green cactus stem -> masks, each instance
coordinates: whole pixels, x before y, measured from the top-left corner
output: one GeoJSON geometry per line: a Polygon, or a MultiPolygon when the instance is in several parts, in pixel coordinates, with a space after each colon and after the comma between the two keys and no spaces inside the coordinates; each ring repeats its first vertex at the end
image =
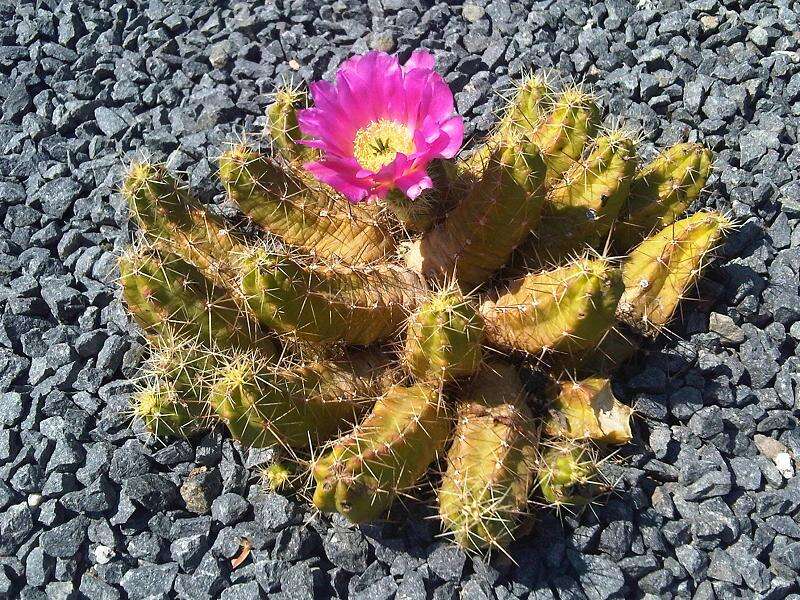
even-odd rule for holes
{"type": "Polygon", "coordinates": [[[251,219],[266,230],[282,238],[284,242],[321,258],[361,264],[383,259],[395,250],[395,241],[369,208],[350,204],[344,199],[302,173],[293,171],[287,165],[240,145],[224,153],[221,158],[219,176],[230,196],[251,219]]]}
{"type": "Polygon", "coordinates": [[[353,432],[333,443],[332,447],[315,462],[312,472],[317,486],[313,498],[315,506],[325,512],[337,511],[356,524],[380,517],[390,505],[397,493],[410,487],[421,477],[444,446],[450,431],[451,424],[449,415],[436,390],[422,385],[409,387],[396,386],[387,391],[376,403],[371,412],[353,432]]]}
{"type": "Polygon", "coordinates": [[[712,168],[712,152],[698,144],[692,143],[682,143],[675,145],[664,151],[637,173],[632,182],[629,197],[614,231],[615,246],[620,253],[626,253],[653,232],[673,223],[698,197],[706,182],[712,168]]]}
{"type": "Polygon", "coordinates": [[[252,311],[261,322],[281,333],[291,333],[310,341],[328,343],[342,341],[359,346],[393,336],[405,322],[408,314],[415,306],[417,293],[424,289],[421,281],[413,273],[390,264],[361,267],[338,266],[332,267],[302,261],[288,255],[259,251],[244,262],[244,274],[241,284],[242,290],[252,311]]]}
{"type": "Polygon", "coordinates": [[[509,283],[506,289],[494,298],[485,300],[479,308],[485,322],[485,334],[487,342],[502,349],[519,351],[542,357],[551,352],[573,354],[595,347],[614,323],[614,312],[623,289],[620,273],[607,260],[583,258],[554,270],[532,274],[509,283]]]}
{"type": "Polygon", "coordinates": [[[468,550],[504,549],[512,539],[521,517],[527,512],[528,499],[534,480],[538,438],[530,410],[526,404],[526,393],[515,369],[509,365],[494,362],[488,364],[471,383],[458,405],[453,442],[447,454],[447,466],[438,495],[440,515],[444,526],[457,544],[468,550]]]}
{"type": "Polygon", "coordinates": [[[223,219],[208,212],[197,199],[168,172],[165,165],[135,162],[130,167],[122,187],[122,194],[128,203],[132,215],[149,243],[166,252],[174,253],[194,265],[216,283],[230,282],[230,263],[232,255],[242,251],[245,242],[242,237],[231,231],[223,219]]]}
{"type": "Polygon", "coordinates": [[[123,294],[128,310],[132,313],[141,327],[148,333],[167,335],[171,332],[196,339],[208,347],[231,348],[258,350],[268,357],[276,354],[275,346],[263,330],[225,289],[214,285],[194,266],[175,256],[161,254],[156,251],[139,246],[124,254],[119,261],[123,294]]]}
{"type": "Polygon", "coordinates": [[[625,260],[622,270],[625,290],[620,300],[617,315],[619,319],[647,334],[656,335],[661,328],[669,322],[687,291],[697,280],[702,269],[708,261],[712,252],[732,225],[728,218],[718,212],[702,211],[672,224],[639,244],[625,260]]]}
{"type": "Polygon", "coordinates": [[[532,238],[518,250],[518,255],[528,260],[529,266],[538,267],[559,262],[584,250],[587,246],[602,249],[621,208],[628,196],[631,181],[636,169],[636,155],[633,140],[624,131],[615,130],[597,139],[588,157],[573,164],[564,174],[562,179],[554,184],[546,199],[540,226],[532,238]]]}
{"type": "Polygon", "coordinates": [[[419,381],[447,381],[472,375],[480,365],[482,358],[483,321],[472,303],[467,300],[454,285],[434,293],[411,317],[407,331],[405,347],[405,361],[411,374],[419,381]]]}
{"type": "Polygon", "coordinates": [[[584,148],[597,131],[599,120],[599,112],[593,95],[578,86],[573,86],[562,92],[553,103],[552,110],[530,136],[533,142],[540,148],[541,154],[547,168],[546,183],[551,185],[565,174],[582,156],[584,148]]]}
{"type": "Polygon", "coordinates": [[[449,212],[445,220],[413,243],[405,256],[407,264],[414,270],[434,279],[455,278],[463,290],[468,291],[485,281],[505,264],[518,244],[524,240],[539,221],[543,198],[542,182],[545,169],[536,147],[529,145],[523,148],[512,146],[500,147],[493,151],[488,165],[482,177],[459,204],[449,212]]]}
{"type": "Polygon", "coordinates": [[[546,451],[541,459],[538,474],[539,489],[545,502],[557,510],[564,508],[582,508],[590,504],[600,493],[602,489],[595,450],[586,444],[567,442],[546,451]]]}
{"type": "Polygon", "coordinates": [[[373,378],[361,376],[358,367],[346,362],[311,363],[304,365],[284,367],[265,361],[253,353],[241,353],[231,357],[220,365],[209,398],[212,408],[242,446],[259,448],[279,445],[285,448],[312,448],[353,425],[379,390],[373,378]]]}
{"type": "Polygon", "coordinates": [[[304,108],[308,105],[308,98],[305,91],[290,84],[284,84],[277,88],[274,95],[274,100],[269,106],[266,113],[267,121],[266,132],[273,142],[274,148],[288,161],[306,162],[315,159],[317,152],[313,149],[298,142],[304,137],[303,136],[298,125],[297,110],[304,108]]]}

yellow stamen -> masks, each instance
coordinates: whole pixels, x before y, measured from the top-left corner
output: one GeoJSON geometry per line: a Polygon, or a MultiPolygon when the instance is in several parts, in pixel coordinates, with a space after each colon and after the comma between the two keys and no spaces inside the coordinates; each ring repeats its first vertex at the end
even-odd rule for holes
{"type": "Polygon", "coordinates": [[[358,130],[355,137],[353,150],[355,158],[362,167],[376,173],[384,166],[392,162],[399,152],[408,155],[414,152],[413,136],[409,128],[400,123],[386,119],[370,122],[366,127],[358,130]]]}

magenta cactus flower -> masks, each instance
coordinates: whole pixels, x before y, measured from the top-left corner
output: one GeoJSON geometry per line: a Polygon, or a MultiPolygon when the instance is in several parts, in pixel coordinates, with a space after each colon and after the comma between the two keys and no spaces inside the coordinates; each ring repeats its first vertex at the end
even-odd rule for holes
{"type": "Polygon", "coordinates": [[[441,76],[434,71],[434,58],[429,52],[417,51],[401,66],[397,57],[381,52],[373,52],[347,59],[338,70],[334,84],[319,80],[309,87],[315,107],[298,112],[299,127],[306,138],[303,143],[322,151],[321,159],[305,165],[318,179],[330,185],[355,203],[385,197],[392,189],[398,189],[410,199],[415,199],[426,189],[434,187],[427,170],[428,163],[437,158],[451,158],[457,154],[463,140],[463,120],[454,113],[453,95],[441,76]]]}

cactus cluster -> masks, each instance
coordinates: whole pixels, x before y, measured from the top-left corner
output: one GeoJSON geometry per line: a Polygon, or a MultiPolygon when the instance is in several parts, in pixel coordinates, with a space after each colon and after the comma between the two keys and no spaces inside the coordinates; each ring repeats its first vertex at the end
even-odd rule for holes
{"type": "Polygon", "coordinates": [[[151,350],[135,400],[135,413],[154,434],[188,436],[221,424],[245,447],[277,447],[282,458],[262,474],[271,488],[280,489],[310,473],[312,502],[323,512],[337,511],[355,523],[382,517],[396,499],[424,481],[435,486],[442,526],[460,546],[477,551],[506,548],[533,504],[580,507],[592,501],[602,486],[597,463],[603,446],[631,440],[631,410],[613,396],[608,376],[634,352],[641,337],[656,334],[668,323],[731,224],[725,216],[708,210],[681,217],[702,189],[710,170],[710,152],[696,144],[680,143],[640,166],[635,136],[620,128],[602,129],[596,99],[579,85],[556,87],[544,77],[530,76],[519,84],[493,134],[464,157],[432,163],[436,187],[414,202],[393,192],[384,200],[356,206],[310,176],[301,166],[317,152],[301,144],[296,111],[307,102],[302,90],[285,88],[268,109],[266,137],[232,147],[219,158],[219,178],[229,198],[242,212],[238,223],[213,214],[161,165],[135,163],[121,187],[139,231],[134,247],[119,260],[124,301],[149,340],[151,350]],[[545,377],[520,377],[533,369],[545,377]]]}

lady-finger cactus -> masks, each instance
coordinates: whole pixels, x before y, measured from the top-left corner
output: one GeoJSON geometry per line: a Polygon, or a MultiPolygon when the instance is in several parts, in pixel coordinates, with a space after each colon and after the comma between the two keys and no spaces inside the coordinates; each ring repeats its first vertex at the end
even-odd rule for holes
{"type": "Polygon", "coordinates": [[[128,170],[122,189],[122,194],[128,204],[132,214],[145,238],[150,244],[164,251],[176,254],[196,267],[216,283],[225,285],[230,279],[229,266],[231,257],[242,251],[246,241],[228,226],[222,218],[208,212],[196,198],[168,172],[165,165],[142,162],[134,162],[128,170]]]}
{"type": "Polygon", "coordinates": [[[560,510],[564,508],[575,508],[579,509],[588,505],[600,494],[604,486],[598,468],[597,451],[586,443],[562,442],[548,450],[540,457],[537,477],[540,492],[546,504],[560,510]]]}
{"type": "Polygon", "coordinates": [[[259,250],[243,261],[241,289],[253,314],[265,325],[281,333],[290,333],[308,341],[328,343],[342,341],[359,346],[388,338],[398,331],[415,305],[417,294],[424,289],[424,284],[414,273],[391,264],[379,264],[374,266],[354,267],[345,265],[329,266],[286,254],[259,250]]]}
{"type": "Polygon", "coordinates": [[[288,165],[240,144],[220,157],[219,176],[229,195],[248,217],[266,230],[281,237],[283,241],[322,259],[335,259],[350,263],[367,263],[385,258],[395,249],[395,240],[384,225],[377,220],[374,212],[359,206],[335,201],[329,192],[300,173],[295,173],[288,165]]]}
{"type": "Polygon", "coordinates": [[[565,381],[555,386],[549,419],[546,428],[547,433],[552,436],[561,436],[571,439],[590,439],[600,443],[623,444],[631,440],[630,418],[633,410],[614,397],[609,379],[594,377],[578,381],[565,381]]]}
{"type": "Polygon", "coordinates": [[[446,458],[447,465],[438,494],[440,515],[444,528],[460,546],[470,550],[503,549],[511,539],[527,509],[534,477],[538,436],[531,412],[526,403],[526,392],[514,368],[506,364],[490,361],[466,389],[458,404],[452,443],[446,458]]]}
{"type": "Polygon", "coordinates": [[[622,271],[625,289],[620,300],[617,312],[619,319],[646,333],[655,333],[670,320],[690,286],[696,282],[703,267],[726,232],[732,225],[728,218],[719,213],[702,211],[672,224],[640,243],[625,260],[622,271]]]}
{"type": "MultiPolygon", "coordinates": [[[[243,446],[283,446],[293,465],[311,465],[315,482],[314,502],[323,512],[338,511],[355,523],[379,517],[441,457],[440,513],[447,531],[468,550],[507,546],[528,506],[534,478],[546,503],[557,506],[585,505],[599,492],[598,456],[592,444],[622,443],[630,438],[629,409],[614,399],[606,377],[635,352],[642,337],[667,323],[730,223],[724,216],[707,212],[676,220],[699,193],[710,169],[710,153],[694,144],[678,144],[638,170],[633,137],[617,127],[598,136],[600,116],[594,97],[578,85],[557,91],[546,78],[531,76],[521,83],[489,139],[463,159],[456,156],[465,131],[449,90],[426,52],[415,52],[404,62],[378,52],[345,61],[333,82],[313,85],[310,102],[293,87],[279,90],[267,112],[268,154],[240,144],[221,155],[219,176],[229,200],[245,213],[231,222],[208,211],[161,166],[142,163],[132,166],[122,190],[148,247],[126,254],[120,263],[124,299],[154,348],[143,387],[136,394],[136,413],[156,434],[185,435],[221,422],[243,446]],[[488,358],[495,351],[544,374],[555,390],[547,413],[533,416],[515,369],[488,358]]],[[[280,464],[263,476],[272,490],[296,476],[280,464]]]]}
{"type": "Polygon", "coordinates": [[[501,145],[492,151],[482,177],[455,208],[449,212],[444,221],[412,244],[406,255],[406,261],[409,266],[427,277],[440,280],[453,277],[466,292],[484,282],[506,263],[514,250],[530,233],[539,221],[543,198],[542,184],[545,168],[535,146],[528,144],[521,147],[514,145],[501,145]]]}
{"type": "Polygon", "coordinates": [[[614,242],[618,251],[626,253],[651,233],[672,223],[682,214],[699,195],[704,186],[712,168],[712,152],[696,143],[681,143],[668,148],[640,170],[632,180],[629,196],[614,230],[614,242]]]}
{"type": "Polygon", "coordinates": [[[192,337],[209,347],[255,349],[266,355],[273,355],[277,352],[273,343],[261,327],[226,290],[211,282],[193,265],[178,257],[159,253],[140,245],[122,256],[119,261],[123,294],[128,309],[143,328],[151,333],[164,335],[172,333],[192,337]]]}
{"type": "Polygon", "coordinates": [[[479,368],[482,358],[483,322],[474,304],[464,297],[456,286],[448,286],[433,294],[410,318],[406,334],[405,351],[405,363],[414,378],[420,381],[436,380],[447,381],[471,375],[479,368]]]}
{"type": "Polygon", "coordinates": [[[254,353],[239,353],[226,358],[218,368],[209,397],[210,405],[230,431],[232,436],[244,446],[261,448],[276,445],[286,448],[312,448],[353,425],[379,390],[373,378],[360,375],[358,366],[348,363],[313,363],[291,367],[272,364],[254,353]]]}
{"type": "Polygon", "coordinates": [[[583,250],[587,246],[602,249],[608,235],[622,206],[628,197],[631,181],[636,169],[636,156],[633,139],[622,130],[614,130],[596,140],[586,159],[578,160],[563,174],[563,178],[553,185],[546,199],[541,226],[534,236],[517,252],[534,266],[554,264],[583,250]]]}
{"type": "Polygon", "coordinates": [[[327,512],[338,511],[351,521],[357,523],[377,518],[385,512],[397,494],[415,484],[443,448],[450,432],[451,422],[449,411],[435,389],[424,385],[417,385],[410,387],[394,386],[377,400],[371,412],[351,433],[333,443],[331,447],[314,462],[313,473],[316,486],[312,501],[321,510],[327,512]]]}
{"type": "Polygon", "coordinates": [[[504,291],[482,303],[480,310],[485,322],[485,336],[488,343],[502,349],[522,352],[543,357],[549,353],[577,353],[596,346],[614,324],[615,309],[623,290],[621,274],[608,260],[583,258],[557,269],[528,275],[509,283],[504,291]]]}
{"type": "Polygon", "coordinates": [[[552,105],[553,91],[548,77],[533,73],[524,78],[519,84],[511,90],[511,98],[489,139],[461,163],[456,165],[453,181],[462,186],[472,184],[481,177],[489,161],[492,149],[500,145],[526,139],[532,132],[536,130],[552,105]]]}

